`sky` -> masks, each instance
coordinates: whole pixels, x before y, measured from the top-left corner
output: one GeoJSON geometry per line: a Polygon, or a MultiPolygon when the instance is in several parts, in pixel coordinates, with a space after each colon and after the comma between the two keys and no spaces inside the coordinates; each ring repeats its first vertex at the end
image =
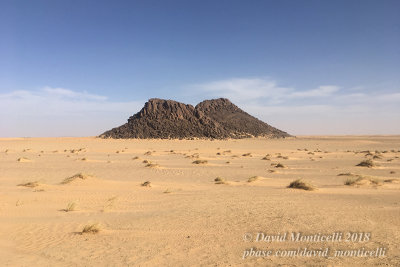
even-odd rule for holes
{"type": "Polygon", "coordinates": [[[220,0],[158,0],[129,1],[75,0],[62,1],[54,0],[0,0],[0,137],[94,136],[126,122],[128,117],[139,111],[147,100],[154,97],[176,100],[194,105],[205,99],[225,97],[244,110],[273,126],[295,135],[400,134],[400,1],[380,0],[298,0],[230,1],[220,0]]]}

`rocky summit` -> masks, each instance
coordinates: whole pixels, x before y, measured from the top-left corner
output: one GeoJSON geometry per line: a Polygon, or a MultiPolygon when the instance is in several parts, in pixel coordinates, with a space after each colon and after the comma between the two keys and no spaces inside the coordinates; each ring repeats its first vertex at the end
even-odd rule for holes
{"type": "Polygon", "coordinates": [[[183,139],[206,138],[212,139],[241,138],[257,137],[280,138],[289,137],[290,135],[267,124],[248,114],[239,108],[227,99],[223,98],[203,101],[194,107],[192,105],[181,103],[176,101],[153,98],[149,100],[139,112],[129,118],[127,123],[107,131],[99,136],[103,138],[112,138],[125,139],[129,138],[150,139],[183,139]]]}

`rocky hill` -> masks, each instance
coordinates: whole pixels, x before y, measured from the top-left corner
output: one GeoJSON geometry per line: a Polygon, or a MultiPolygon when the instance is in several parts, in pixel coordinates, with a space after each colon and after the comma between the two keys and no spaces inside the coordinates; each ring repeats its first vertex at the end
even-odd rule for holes
{"type": "Polygon", "coordinates": [[[257,119],[243,111],[227,99],[222,98],[210,100],[205,100],[194,107],[190,105],[170,100],[166,100],[153,98],[149,100],[139,112],[129,118],[127,123],[121,126],[112,129],[100,135],[103,138],[136,138],[145,139],[149,138],[174,139],[208,138],[215,139],[256,137],[261,136],[272,138],[281,138],[290,136],[290,135],[267,124],[257,119]]]}

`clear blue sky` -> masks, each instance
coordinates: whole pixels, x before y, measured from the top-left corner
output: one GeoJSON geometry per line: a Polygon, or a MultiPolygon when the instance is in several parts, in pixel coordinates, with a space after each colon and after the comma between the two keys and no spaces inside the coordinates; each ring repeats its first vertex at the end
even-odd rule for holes
{"type": "Polygon", "coordinates": [[[400,22],[400,1],[377,0],[337,1],[277,1],[100,1],[43,1],[1,0],[0,5],[0,101],[4,103],[0,116],[0,136],[31,136],[96,135],[109,128],[124,123],[129,115],[136,112],[149,97],[169,98],[194,104],[201,100],[214,97],[229,97],[239,106],[273,125],[295,134],[400,134],[400,22]]]}

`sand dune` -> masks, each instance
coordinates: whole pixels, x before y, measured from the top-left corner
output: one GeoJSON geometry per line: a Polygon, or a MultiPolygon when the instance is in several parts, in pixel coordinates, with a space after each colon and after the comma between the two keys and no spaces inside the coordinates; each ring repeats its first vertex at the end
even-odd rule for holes
{"type": "Polygon", "coordinates": [[[0,146],[5,153],[0,153],[1,200],[0,205],[0,254],[2,266],[255,266],[301,266],[314,265],[347,266],[400,265],[400,136],[349,136],[345,137],[302,137],[283,140],[252,139],[215,141],[197,140],[114,140],[94,138],[42,138],[0,139],[0,146]],[[379,247],[387,249],[384,257],[243,257],[246,251],[271,249],[278,250],[305,248],[311,249],[328,248],[332,251],[340,249],[375,249],[379,247]],[[259,232],[272,235],[295,232],[310,234],[339,232],[344,233],[371,233],[371,239],[366,242],[309,243],[277,242],[256,242],[255,238],[259,232]],[[303,190],[301,182],[312,185],[315,190],[303,190]],[[370,159],[374,166],[356,166],[370,159]]]}

